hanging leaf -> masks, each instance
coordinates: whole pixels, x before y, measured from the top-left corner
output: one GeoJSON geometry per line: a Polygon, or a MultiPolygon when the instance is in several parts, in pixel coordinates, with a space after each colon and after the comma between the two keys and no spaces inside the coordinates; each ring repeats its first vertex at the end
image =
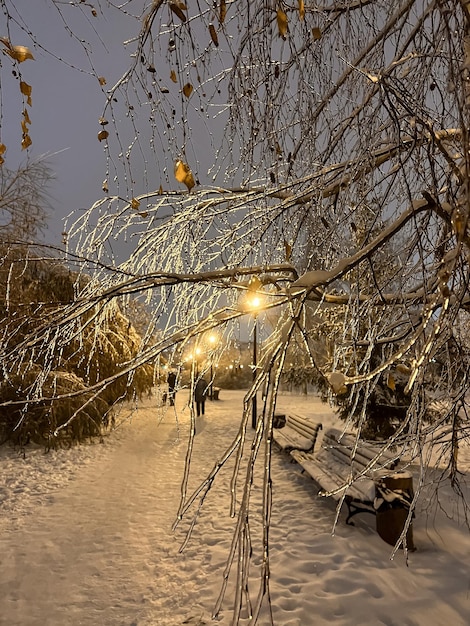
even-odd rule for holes
{"type": "Polygon", "coordinates": [[[187,164],[182,161],[183,160],[178,159],[175,163],[174,170],[174,174],[177,181],[181,183],[185,184],[189,192],[195,185],[195,181],[191,170],[187,164]]]}
{"type": "Polygon", "coordinates": [[[305,7],[304,2],[303,0],[299,0],[298,4],[299,6],[299,14],[300,20],[304,20],[305,14],[305,7]]]}
{"type": "Polygon", "coordinates": [[[320,40],[322,36],[322,32],[321,29],[317,27],[313,27],[312,30],[312,34],[314,41],[320,40]]]}
{"type": "Polygon", "coordinates": [[[175,71],[173,70],[171,70],[170,76],[171,80],[175,83],[177,82],[177,76],[175,71]]]}
{"type": "Polygon", "coordinates": [[[132,208],[133,209],[137,210],[140,206],[140,202],[138,199],[134,198],[132,198],[130,203],[132,208]]]}
{"type": "Polygon", "coordinates": [[[190,97],[193,91],[193,87],[190,83],[186,83],[183,87],[183,94],[188,98],[190,97]]]}
{"type": "Polygon", "coordinates": [[[226,5],[226,0],[222,0],[220,1],[219,14],[219,21],[221,24],[224,23],[226,15],[227,10],[226,5]]]}
{"type": "Polygon", "coordinates": [[[28,148],[32,143],[32,141],[28,133],[24,133],[23,136],[23,138],[21,144],[22,150],[24,150],[28,148]]]}
{"type": "Polygon", "coordinates": [[[99,122],[100,125],[104,126],[108,124],[108,120],[106,118],[102,117],[100,117],[99,122]]]}
{"type": "Polygon", "coordinates": [[[105,179],[102,184],[102,188],[103,192],[107,193],[109,192],[108,181],[105,179]]]}
{"type": "Polygon", "coordinates": [[[186,22],[186,17],[183,11],[187,9],[186,5],[183,5],[185,4],[180,2],[176,3],[172,3],[172,1],[169,5],[169,6],[172,12],[175,13],[182,22],[186,22]]]}
{"type": "Polygon", "coordinates": [[[100,142],[107,139],[109,135],[109,133],[108,131],[103,129],[98,134],[98,139],[100,142]]]}
{"type": "Polygon", "coordinates": [[[20,81],[20,89],[21,93],[27,97],[27,104],[32,107],[31,93],[32,95],[32,87],[27,83],[23,81],[20,81]]]}
{"type": "Polygon", "coordinates": [[[0,41],[6,46],[5,52],[11,57],[15,60],[21,63],[28,59],[35,60],[29,48],[25,46],[20,45],[12,46],[7,38],[0,38],[0,41]]]}
{"type": "Polygon", "coordinates": [[[29,117],[28,110],[26,109],[24,109],[22,113],[23,115],[24,120],[27,124],[31,124],[31,121],[29,117]]]}
{"type": "Polygon", "coordinates": [[[5,145],[6,144],[0,143],[0,166],[3,165],[4,161],[5,161],[2,155],[6,152],[7,149],[5,145]]]}
{"type": "Polygon", "coordinates": [[[292,245],[286,240],[284,240],[285,256],[286,263],[291,261],[292,251],[292,245]]]}
{"type": "Polygon", "coordinates": [[[279,34],[285,41],[286,37],[288,28],[288,19],[286,14],[282,9],[278,9],[277,12],[277,21],[279,34]]]}
{"type": "Polygon", "coordinates": [[[217,48],[219,44],[217,32],[213,24],[211,24],[213,23],[209,24],[209,31],[211,38],[212,41],[217,48]]]}
{"type": "Polygon", "coordinates": [[[163,195],[163,188],[161,184],[160,184],[158,193],[159,195],[163,195]]]}
{"type": "Polygon", "coordinates": [[[99,84],[102,86],[106,85],[106,79],[103,77],[98,77],[99,84]]]}
{"type": "Polygon", "coordinates": [[[347,390],[345,383],[345,377],[343,373],[335,371],[328,375],[328,380],[333,390],[336,395],[340,395],[344,394],[347,390]]]}

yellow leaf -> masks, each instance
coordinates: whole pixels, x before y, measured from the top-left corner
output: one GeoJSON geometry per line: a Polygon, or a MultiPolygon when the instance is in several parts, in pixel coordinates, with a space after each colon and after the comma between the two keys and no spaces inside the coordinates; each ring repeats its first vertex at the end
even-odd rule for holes
{"type": "Polygon", "coordinates": [[[140,202],[138,199],[134,198],[132,198],[131,203],[130,202],[132,208],[136,210],[140,207],[140,202]]]}
{"type": "Polygon", "coordinates": [[[32,87],[30,85],[23,81],[20,81],[20,90],[22,94],[27,96],[31,96],[32,91],[32,87]]]}
{"type": "Polygon", "coordinates": [[[161,184],[160,183],[159,190],[159,195],[163,195],[163,188],[161,184]]]}
{"type": "Polygon", "coordinates": [[[189,192],[195,185],[195,181],[191,170],[187,164],[182,161],[183,160],[178,159],[175,163],[174,170],[174,174],[177,181],[185,184],[189,192]]]}
{"type": "Polygon", "coordinates": [[[6,151],[7,149],[5,144],[1,143],[0,146],[0,155],[3,155],[6,151]]]}
{"type": "Polygon", "coordinates": [[[24,109],[22,113],[23,113],[23,117],[25,122],[29,124],[31,124],[31,121],[29,117],[28,110],[26,109],[24,109]]]}
{"type": "Polygon", "coordinates": [[[21,93],[27,97],[27,104],[32,107],[32,98],[31,100],[32,87],[27,83],[23,81],[20,81],[20,89],[21,93]]]}
{"type": "Polygon", "coordinates": [[[226,15],[227,10],[226,5],[226,0],[221,0],[220,2],[219,15],[219,21],[221,24],[224,23],[226,15]]]}
{"type": "Polygon", "coordinates": [[[103,77],[98,77],[99,84],[102,86],[106,85],[106,79],[103,77]]]}
{"type": "Polygon", "coordinates": [[[12,58],[20,63],[28,59],[35,60],[31,52],[28,47],[19,45],[15,46],[8,45],[6,51],[12,58]]]}
{"type": "Polygon", "coordinates": [[[183,87],[183,94],[188,98],[190,97],[193,91],[193,87],[190,83],[186,83],[183,87]]]}
{"type": "Polygon", "coordinates": [[[288,26],[288,19],[286,14],[282,9],[278,9],[277,12],[277,22],[278,26],[279,34],[283,39],[286,39],[287,32],[288,26]]]}
{"type": "Polygon", "coordinates": [[[4,164],[5,161],[3,157],[0,155],[0,166],[4,164]]]}
{"type": "Polygon", "coordinates": [[[313,27],[312,30],[312,34],[314,41],[320,40],[322,36],[322,32],[321,29],[317,27],[313,27]]]}
{"type": "Polygon", "coordinates": [[[345,377],[343,373],[337,371],[335,372],[331,372],[328,377],[328,380],[335,394],[340,395],[344,394],[347,390],[345,383],[345,377]]]}
{"type": "Polygon", "coordinates": [[[209,24],[209,31],[211,38],[212,41],[217,48],[219,44],[217,32],[213,24],[211,24],[213,23],[209,24]]]}
{"type": "Polygon", "coordinates": [[[303,20],[305,16],[305,7],[304,2],[303,0],[299,0],[299,14],[300,20],[303,20]]]}
{"type": "Polygon", "coordinates": [[[395,389],[395,380],[392,374],[390,373],[389,372],[387,379],[387,385],[393,392],[395,389]]]}
{"type": "Polygon", "coordinates": [[[32,143],[32,141],[29,135],[30,134],[25,133],[24,135],[23,133],[23,138],[21,143],[22,149],[23,150],[27,149],[32,143]]]}
{"type": "Polygon", "coordinates": [[[100,142],[107,139],[109,135],[109,132],[105,130],[101,130],[98,134],[98,139],[100,142]]]}
{"type": "Polygon", "coordinates": [[[173,70],[171,70],[170,76],[171,80],[175,83],[177,82],[177,76],[175,71],[173,70]]]}
{"type": "Polygon", "coordinates": [[[186,6],[182,3],[176,3],[170,2],[169,6],[172,12],[173,12],[178,16],[181,21],[186,22],[186,17],[183,11],[186,10],[186,6]]]}
{"type": "Polygon", "coordinates": [[[23,134],[27,134],[28,132],[28,127],[26,121],[24,119],[21,121],[21,125],[23,134]]]}

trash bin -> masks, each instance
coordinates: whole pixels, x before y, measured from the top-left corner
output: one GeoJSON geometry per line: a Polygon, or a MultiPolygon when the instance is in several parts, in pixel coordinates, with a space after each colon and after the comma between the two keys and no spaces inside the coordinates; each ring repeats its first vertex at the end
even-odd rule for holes
{"type": "MultiPolygon", "coordinates": [[[[411,473],[407,471],[398,471],[392,474],[379,477],[376,481],[375,485],[376,497],[375,501],[376,515],[376,526],[379,536],[387,543],[391,545],[396,544],[402,532],[408,517],[410,506],[414,495],[413,488],[413,481],[411,473]]],[[[407,531],[406,538],[407,549],[411,551],[415,550],[413,539],[413,535],[412,524],[410,524],[407,531]]]]}

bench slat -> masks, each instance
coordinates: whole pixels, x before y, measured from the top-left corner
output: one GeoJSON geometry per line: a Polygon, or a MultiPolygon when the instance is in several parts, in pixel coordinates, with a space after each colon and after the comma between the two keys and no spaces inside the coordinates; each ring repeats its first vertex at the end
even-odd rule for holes
{"type": "Polygon", "coordinates": [[[313,451],[319,431],[322,427],[321,423],[313,422],[306,417],[295,414],[285,414],[286,423],[283,427],[273,429],[273,439],[280,448],[288,452],[294,449],[298,449],[308,451],[313,451]]]}
{"type": "Polygon", "coordinates": [[[351,523],[350,518],[357,513],[362,512],[376,513],[373,505],[375,497],[375,484],[374,479],[379,472],[382,476],[385,470],[396,468],[397,460],[394,454],[390,452],[383,452],[371,444],[361,441],[357,442],[354,433],[343,433],[339,429],[331,428],[324,435],[321,447],[317,453],[295,450],[290,450],[290,455],[319,486],[321,490],[320,495],[330,495],[337,501],[341,500],[343,496],[348,508],[347,524],[351,523]],[[354,459],[350,458],[354,450],[354,459]]]}

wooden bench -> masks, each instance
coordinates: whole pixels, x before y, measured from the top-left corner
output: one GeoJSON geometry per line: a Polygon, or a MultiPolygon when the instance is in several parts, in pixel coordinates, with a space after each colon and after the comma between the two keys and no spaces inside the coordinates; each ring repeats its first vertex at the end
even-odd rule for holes
{"type": "Polygon", "coordinates": [[[398,462],[395,455],[388,452],[382,453],[376,445],[360,441],[356,447],[356,436],[352,434],[344,434],[338,429],[329,429],[324,435],[321,447],[317,454],[313,454],[299,450],[291,450],[291,455],[321,488],[320,495],[333,497],[337,501],[343,500],[348,507],[347,524],[352,524],[351,518],[360,512],[377,513],[374,504],[376,496],[376,484],[384,474],[396,468],[398,462]]]}
{"type": "Polygon", "coordinates": [[[273,421],[273,441],[284,451],[290,453],[295,450],[300,450],[308,453],[313,451],[317,438],[318,434],[323,424],[314,422],[303,416],[295,414],[275,414],[273,421]]]}
{"type": "Polygon", "coordinates": [[[213,387],[212,390],[211,399],[214,400],[219,400],[220,388],[218,387],[213,387]]]}

